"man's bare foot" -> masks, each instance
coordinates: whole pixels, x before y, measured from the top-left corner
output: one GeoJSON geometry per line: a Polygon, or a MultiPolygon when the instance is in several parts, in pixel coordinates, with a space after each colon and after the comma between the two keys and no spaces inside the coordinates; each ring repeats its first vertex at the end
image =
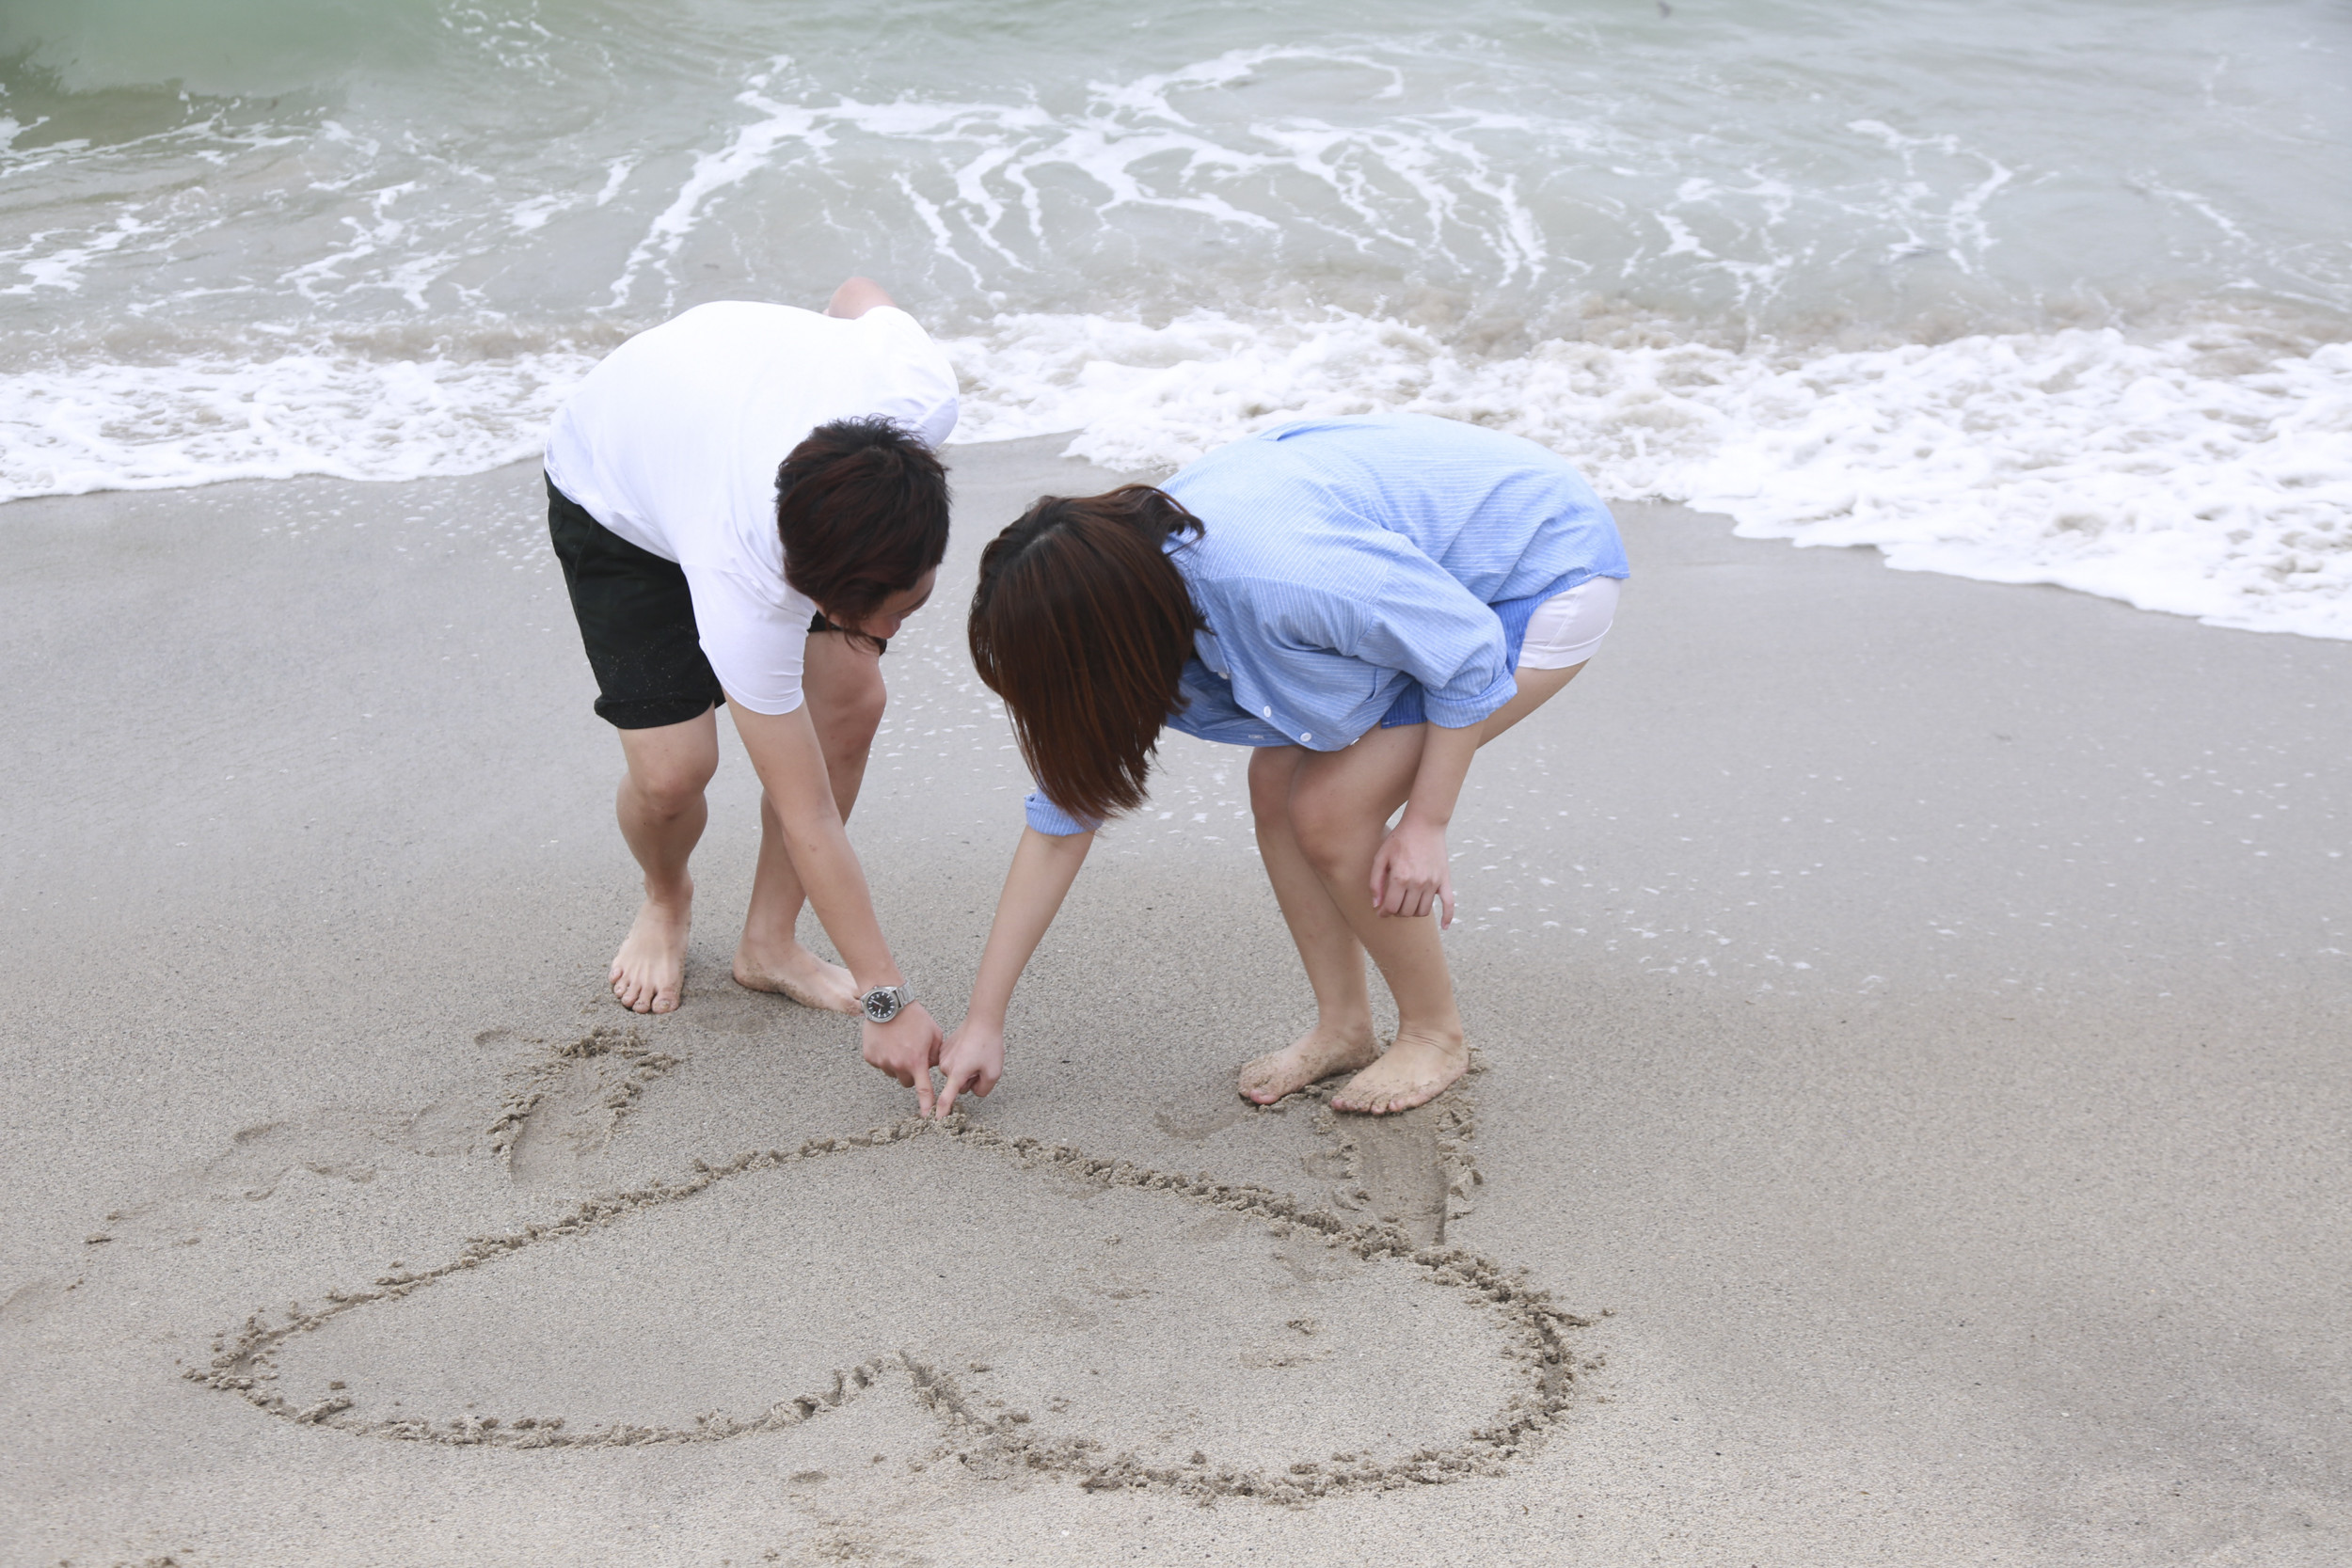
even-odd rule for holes
{"type": "Polygon", "coordinates": [[[780,993],[806,1007],[855,1014],[861,1010],[853,978],[846,969],[824,960],[796,941],[779,949],[756,948],[747,937],[735,957],[733,971],[735,981],[747,989],[780,993]]]}
{"type": "Polygon", "coordinates": [[[1369,1021],[1357,1028],[1327,1028],[1320,1022],[1288,1047],[1248,1062],[1239,1069],[1237,1090],[1246,1099],[1260,1104],[1270,1104],[1333,1074],[1361,1069],[1377,1058],[1378,1051],[1369,1021]]]}
{"type": "Polygon", "coordinates": [[[610,983],[614,995],[623,1005],[638,1012],[663,1013],[676,1009],[682,997],[683,973],[691,918],[691,887],[685,896],[673,902],[646,897],[610,970],[610,983]]]}
{"type": "Polygon", "coordinates": [[[1402,1032],[1384,1053],[1333,1094],[1329,1102],[1334,1109],[1375,1116],[1406,1110],[1428,1102],[1463,1076],[1469,1065],[1467,1048],[1461,1039],[1402,1032]]]}

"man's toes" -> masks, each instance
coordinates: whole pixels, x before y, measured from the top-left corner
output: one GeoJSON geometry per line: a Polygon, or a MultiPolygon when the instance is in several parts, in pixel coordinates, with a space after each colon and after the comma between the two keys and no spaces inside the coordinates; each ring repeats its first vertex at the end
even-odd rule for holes
{"type": "Polygon", "coordinates": [[[613,988],[614,993],[623,1006],[640,1013],[651,1010],[656,999],[654,989],[639,976],[632,974],[625,974],[616,982],[613,988]]]}

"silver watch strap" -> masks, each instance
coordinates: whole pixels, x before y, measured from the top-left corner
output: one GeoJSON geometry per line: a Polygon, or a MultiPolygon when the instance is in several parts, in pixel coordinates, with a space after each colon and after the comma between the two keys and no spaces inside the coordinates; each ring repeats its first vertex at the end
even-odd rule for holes
{"type": "Polygon", "coordinates": [[[863,1010],[866,998],[881,993],[886,994],[895,999],[896,1006],[893,1011],[894,1018],[914,1000],[914,990],[911,981],[903,981],[897,986],[879,986],[860,994],[860,1004],[863,1010]]]}

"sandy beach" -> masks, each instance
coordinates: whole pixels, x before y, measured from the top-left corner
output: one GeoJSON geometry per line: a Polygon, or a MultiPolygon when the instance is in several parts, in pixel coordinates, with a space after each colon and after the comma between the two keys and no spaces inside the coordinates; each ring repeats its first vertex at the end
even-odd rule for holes
{"type": "MultiPolygon", "coordinates": [[[[1151,810],[1107,832],[1015,1004],[1006,1082],[957,1129],[914,1131],[912,1096],[859,1063],[853,1027],[728,980],[756,833],[755,781],[730,737],[704,844],[687,1004],[659,1020],[616,1007],[602,978],[637,898],[610,806],[620,753],[598,720],[530,466],[399,485],[299,481],[18,502],[0,512],[7,746],[0,750],[0,914],[17,992],[0,1029],[10,1092],[0,1114],[0,1564],[1007,1563],[2328,1564],[2352,1556],[2352,1235],[2344,1196],[2352,1169],[2352,644],[2218,630],[2067,593],[1886,571],[1875,550],[1791,549],[1666,505],[1619,510],[1635,573],[1609,645],[1572,689],[1481,759],[1454,834],[1464,918],[1448,939],[1480,1069],[1437,1105],[1381,1122],[1239,1101],[1232,1069],[1304,1026],[1311,1002],[1253,853],[1237,753],[1170,736],[1151,810]]],[[[1013,840],[1025,776],[963,650],[961,608],[980,544],[1032,497],[1106,483],[1052,439],[951,449],[959,518],[940,594],[888,656],[892,703],[853,827],[891,942],[943,1023],[958,1017],[1013,840]]]]}

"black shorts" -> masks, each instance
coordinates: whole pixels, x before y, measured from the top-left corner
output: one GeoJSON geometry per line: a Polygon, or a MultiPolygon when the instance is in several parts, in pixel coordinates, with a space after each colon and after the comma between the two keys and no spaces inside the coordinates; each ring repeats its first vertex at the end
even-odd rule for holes
{"type": "MultiPolygon", "coordinates": [[[[548,480],[549,531],[599,691],[595,712],[619,729],[645,729],[684,722],[725,703],[724,691],[701,648],[689,585],[681,566],[614,534],[548,480]]],[[[840,630],[819,613],[811,618],[810,632],[840,630]]]]}

